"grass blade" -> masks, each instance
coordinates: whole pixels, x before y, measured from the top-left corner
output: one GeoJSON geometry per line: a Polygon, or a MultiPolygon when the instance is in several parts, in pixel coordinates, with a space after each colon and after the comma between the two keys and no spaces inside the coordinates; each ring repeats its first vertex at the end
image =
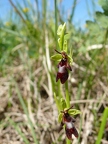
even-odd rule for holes
{"type": "Polygon", "coordinates": [[[55,11],[55,36],[56,46],[56,50],[58,45],[57,40],[57,29],[58,25],[57,14],[57,0],[54,1],[55,11]]]}
{"type": "Polygon", "coordinates": [[[26,137],[21,131],[18,125],[11,119],[9,119],[10,124],[13,126],[22,138],[25,143],[26,144],[30,144],[26,137]]]}
{"type": "Polygon", "coordinates": [[[100,144],[101,142],[101,141],[104,131],[107,120],[108,116],[108,107],[106,107],[103,113],[102,120],[100,128],[98,135],[97,140],[95,144],[100,144]]]}
{"type": "Polygon", "coordinates": [[[30,126],[31,131],[35,144],[38,144],[38,142],[36,138],[36,135],[34,130],[33,125],[30,119],[27,108],[22,97],[17,85],[15,81],[14,81],[16,88],[16,89],[18,96],[19,99],[24,111],[27,117],[28,123],[30,126]]]}

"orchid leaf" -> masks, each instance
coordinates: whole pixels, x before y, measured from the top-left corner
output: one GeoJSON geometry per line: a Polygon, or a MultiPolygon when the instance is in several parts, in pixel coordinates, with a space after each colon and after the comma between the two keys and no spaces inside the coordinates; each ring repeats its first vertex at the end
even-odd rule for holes
{"type": "Polygon", "coordinates": [[[57,34],[59,36],[58,43],[61,50],[63,50],[64,36],[65,31],[66,27],[66,23],[63,24],[65,25],[61,25],[58,27],[57,34]]]}

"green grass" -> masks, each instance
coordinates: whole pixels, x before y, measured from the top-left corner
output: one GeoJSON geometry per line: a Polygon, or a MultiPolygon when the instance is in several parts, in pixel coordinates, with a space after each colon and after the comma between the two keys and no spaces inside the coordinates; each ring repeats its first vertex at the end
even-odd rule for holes
{"type": "Polygon", "coordinates": [[[96,142],[96,144],[100,144],[101,142],[101,141],[104,131],[107,121],[108,117],[108,107],[106,107],[104,111],[102,116],[102,120],[99,131],[96,142]]]}

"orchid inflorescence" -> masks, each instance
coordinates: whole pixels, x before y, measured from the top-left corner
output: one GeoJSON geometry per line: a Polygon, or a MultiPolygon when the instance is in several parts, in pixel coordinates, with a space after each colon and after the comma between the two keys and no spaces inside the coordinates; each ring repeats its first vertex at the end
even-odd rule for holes
{"type": "Polygon", "coordinates": [[[64,128],[62,127],[65,126],[65,131],[66,135],[69,140],[72,140],[72,135],[74,135],[77,139],[78,137],[78,132],[74,125],[74,124],[76,120],[72,117],[81,113],[79,110],[73,108],[73,106],[70,106],[70,108],[67,108],[66,105],[66,101],[63,99],[61,99],[61,106],[63,110],[60,111],[58,118],[58,122],[60,122],[61,123],[60,128],[60,129],[64,128]]]}
{"type": "Polygon", "coordinates": [[[60,25],[58,29],[57,33],[59,37],[58,42],[60,49],[60,53],[58,50],[54,50],[58,53],[54,55],[51,57],[51,58],[56,61],[59,61],[58,68],[58,70],[56,78],[56,83],[60,78],[60,82],[63,84],[67,81],[69,74],[68,75],[68,70],[72,71],[72,70],[71,66],[73,61],[71,53],[69,54],[67,54],[68,49],[67,45],[67,41],[70,37],[70,34],[65,34],[66,24],[66,22],[64,25],[60,25]]]}
{"type": "MultiPolygon", "coordinates": [[[[63,23],[65,24],[59,26],[57,31],[57,35],[59,36],[58,40],[58,44],[60,49],[59,50],[55,49],[56,54],[51,57],[51,59],[58,62],[58,71],[56,77],[56,81],[57,83],[59,79],[61,83],[61,84],[65,84],[67,82],[69,75],[69,71],[72,71],[72,66],[73,58],[72,60],[72,55],[71,51],[70,54],[68,50],[67,42],[70,37],[70,33],[66,33],[66,23],[63,23]]],[[[70,104],[67,101],[69,100],[59,97],[58,95],[58,98],[54,92],[54,98],[56,102],[59,112],[58,120],[61,124],[61,129],[64,125],[65,127],[65,131],[66,135],[69,140],[72,140],[72,135],[73,135],[77,138],[78,138],[78,134],[77,130],[74,125],[75,119],[74,120],[73,116],[80,114],[80,111],[76,109],[74,109],[71,107],[73,106],[69,107],[70,104]]],[[[69,99],[69,94],[68,97],[69,99]]]]}

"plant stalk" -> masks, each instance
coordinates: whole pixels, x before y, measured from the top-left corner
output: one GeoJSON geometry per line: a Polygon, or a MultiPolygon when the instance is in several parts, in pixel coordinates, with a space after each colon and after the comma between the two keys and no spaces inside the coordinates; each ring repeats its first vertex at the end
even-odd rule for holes
{"type": "Polygon", "coordinates": [[[104,131],[107,120],[108,116],[108,107],[106,107],[103,113],[101,125],[99,131],[97,139],[95,144],[101,144],[101,141],[104,131]]]}
{"type": "Polygon", "coordinates": [[[66,97],[66,103],[68,109],[70,106],[70,100],[68,87],[68,81],[66,81],[65,85],[66,97]]]}
{"type": "MultiPolygon", "coordinates": [[[[66,102],[67,108],[70,108],[70,101],[69,92],[68,85],[68,81],[66,81],[65,85],[66,97],[66,102]]],[[[70,144],[71,143],[69,139],[67,138],[66,140],[66,144],[70,144]]]]}

